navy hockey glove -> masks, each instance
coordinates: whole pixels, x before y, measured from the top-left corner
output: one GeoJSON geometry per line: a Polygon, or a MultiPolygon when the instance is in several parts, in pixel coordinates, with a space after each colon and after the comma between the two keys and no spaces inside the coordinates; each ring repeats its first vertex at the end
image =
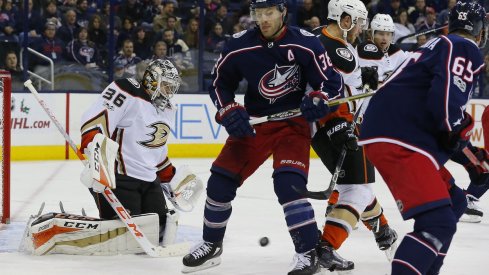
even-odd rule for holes
{"type": "Polygon", "coordinates": [[[451,132],[444,133],[441,140],[442,145],[449,151],[453,154],[454,153],[459,151],[466,147],[470,140],[470,136],[472,135],[472,131],[474,127],[474,122],[472,118],[468,113],[464,112],[465,117],[460,123],[457,128],[453,128],[451,132]]]}
{"type": "Polygon", "coordinates": [[[358,142],[357,144],[358,138],[354,133],[354,129],[352,127],[351,123],[347,122],[344,118],[333,118],[327,122],[324,126],[327,130],[327,134],[330,139],[332,144],[339,150],[342,150],[343,146],[345,146],[347,150],[354,151],[358,151],[358,142]]]}
{"type": "Polygon", "coordinates": [[[240,104],[235,102],[231,102],[220,109],[216,115],[216,121],[220,124],[224,126],[229,135],[238,138],[249,136],[254,136],[255,134],[253,127],[250,125],[249,121],[250,117],[245,108],[240,104]]]}
{"type": "Polygon", "coordinates": [[[330,112],[329,107],[326,103],[328,99],[327,94],[320,91],[314,91],[304,96],[300,106],[300,109],[303,117],[309,122],[313,122],[325,116],[330,112]]]}
{"type": "Polygon", "coordinates": [[[476,165],[471,162],[468,163],[465,167],[468,173],[472,183],[479,186],[489,184],[489,172],[482,165],[483,162],[489,162],[489,153],[484,149],[477,147],[472,147],[471,150],[477,158],[481,164],[476,165]]]}
{"type": "Polygon", "coordinates": [[[370,89],[376,90],[378,87],[378,82],[379,76],[376,68],[374,67],[361,67],[362,86],[364,86],[368,84],[370,89]]]}

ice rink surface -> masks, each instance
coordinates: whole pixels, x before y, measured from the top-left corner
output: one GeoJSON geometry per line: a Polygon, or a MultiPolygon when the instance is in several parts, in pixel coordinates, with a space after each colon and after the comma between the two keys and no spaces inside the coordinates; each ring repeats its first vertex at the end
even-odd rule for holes
{"type": "MultiPolygon", "coordinates": [[[[181,258],[152,258],[140,255],[100,256],[81,256],[59,255],[35,256],[18,253],[17,249],[28,217],[37,212],[42,202],[47,203],[44,212],[59,211],[59,201],[63,202],[65,210],[71,213],[80,214],[82,206],[89,216],[97,216],[97,209],[89,193],[79,181],[79,175],[83,165],[78,161],[45,161],[43,162],[16,162],[12,164],[11,185],[11,210],[12,222],[8,225],[0,225],[0,274],[37,274],[84,274],[142,274],[146,275],[181,274],[181,258]]],[[[267,161],[238,191],[238,195],[233,203],[233,213],[229,222],[224,243],[221,266],[195,273],[197,275],[208,274],[223,275],[246,274],[286,274],[290,269],[294,251],[285,223],[283,211],[277,200],[273,191],[271,161],[267,161]],[[259,239],[265,236],[270,239],[270,244],[264,248],[259,245],[259,239]]],[[[479,204],[487,213],[480,224],[460,224],[441,273],[445,275],[467,275],[488,274],[489,264],[488,252],[489,246],[489,220],[487,216],[489,208],[489,197],[484,196],[479,204]]],[[[349,274],[375,275],[390,274],[390,266],[384,254],[377,248],[372,234],[361,224],[338,251],[342,256],[355,262],[355,270],[349,274]]],[[[413,222],[402,220],[387,187],[377,174],[377,181],[374,187],[378,198],[392,227],[397,230],[401,237],[411,230],[413,222]]],[[[205,195],[203,195],[192,213],[181,213],[180,220],[179,239],[197,242],[201,237],[201,232],[205,195]]],[[[309,184],[309,190],[324,190],[330,179],[330,175],[317,158],[311,161],[309,184]]],[[[209,169],[213,159],[172,159],[174,165],[188,164],[206,182],[210,174],[209,169]]],[[[462,166],[449,162],[447,166],[454,176],[459,186],[466,187],[469,179],[462,166]]],[[[319,226],[324,223],[325,201],[312,201],[319,226]]],[[[328,270],[322,274],[331,274],[328,270]]]]}

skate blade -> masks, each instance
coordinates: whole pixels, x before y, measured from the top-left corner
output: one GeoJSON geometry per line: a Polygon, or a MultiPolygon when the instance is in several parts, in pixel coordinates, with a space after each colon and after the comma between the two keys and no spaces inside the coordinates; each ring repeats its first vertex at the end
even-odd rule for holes
{"type": "Polygon", "coordinates": [[[397,241],[393,243],[388,249],[384,250],[384,252],[386,256],[388,261],[391,262],[392,262],[393,259],[398,246],[397,241]]]}
{"type": "Polygon", "coordinates": [[[319,274],[324,275],[333,274],[331,273],[335,274],[335,273],[339,275],[346,275],[353,274],[354,269],[350,270],[342,270],[344,271],[338,270],[330,271],[329,269],[322,267],[321,266],[317,273],[313,273],[315,274],[319,274]]]}
{"type": "Polygon", "coordinates": [[[475,215],[471,215],[463,214],[461,218],[459,220],[460,222],[471,223],[480,223],[483,217],[475,215]]]}
{"type": "Polygon", "coordinates": [[[221,262],[220,256],[215,258],[213,258],[207,261],[203,264],[199,266],[194,267],[184,266],[181,272],[184,273],[190,273],[207,269],[214,267],[220,264],[221,262]]]}

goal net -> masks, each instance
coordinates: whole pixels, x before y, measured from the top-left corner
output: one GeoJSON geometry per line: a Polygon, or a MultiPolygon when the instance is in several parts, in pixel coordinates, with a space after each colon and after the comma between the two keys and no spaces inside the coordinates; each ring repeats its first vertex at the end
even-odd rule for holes
{"type": "Polygon", "coordinates": [[[8,223],[10,218],[10,128],[11,120],[10,122],[11,112],[11,77],[8,71],[0,71],[0,94],[1,98],[0,111],[1,112],[0,123],[1,134],[0,141],[0,161],[1,165],[0,174],[0,223],[8,223]]]}

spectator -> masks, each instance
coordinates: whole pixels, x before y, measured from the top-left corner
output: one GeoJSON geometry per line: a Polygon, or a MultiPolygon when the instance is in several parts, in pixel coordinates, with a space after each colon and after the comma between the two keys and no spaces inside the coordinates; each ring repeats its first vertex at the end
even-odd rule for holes
{"type": "Polygon", "coordinates": [[[88,30],[84,27],[80,27],[77,34],[77,38],[71,41],[66,48],[66,51],[68,60],[73,61],[79,64],[83,65],[87,68],[91,68],[98,67],[99,60],[98,51],[94,42],[90,41],[88,38],[88,30]]]}
{"type": "Polygon", "coordinates": [[[163,33],[163,40],[167,45],[167,53],[168,59],[170,59],[179,70],[184,70],[189,69],[194,67],[192,63],[190,52],[188,47],[183,40],[174,38],[173,31],[169,30],[165,30],[163,33]]]}
{"type": "Polygon", "coordinates": [[[12,80],[12,90],[22,90],[23,88],[23,73],[19,66],[16,52],[12,50],[6,52],[5,61],[4,60],[5,67],[2,69],[10,72],[12,80]]]}
{"type": "MultiPolygon", "coordinates": [[[[415,33],[415,27],[409,21],[409,19],[407,11],[403,9],[404,10],[401,10],[398,17],[394,18],[395,25],[394,40],[395,43],[398,42],[398,39],[405,36],[410,34],[415,33]]],[[[407,44],[412,43],[412,44],[416,43],[416,39],[413,37],[402,40],[401,43],[407,44]]]]}
{"type": "Polygon", "coordinates": [[[437,20],[438,24],[443,25],[447,24],[448,22],[449,15],[450,11],[456,4],[457,0],[448,0],[447,7],[447,8],[443,10],[438,13],[437,20]]]}
{"type": "Polygon", "coordinates": [[[65,0],[63,1],[57,1],[59,2],[58,7],[59,9],[63,14],[67,12],[65,11],[71,10],[75,11],[77,7],[76,2],[76,0],[65,0]],[[62,5],[59,5],[60,4],[62,5]]]}
{"type": "Polygon", "coordinates": [[[426,43],[428,40],[426,35],[420,35],[416,37],[416,41],[417,41],[415,45],[413,46],[411,50],[414,51],[415,51],[426,43]]]}
{"type": "Polygon", "coordinates": [[[163,6],[160,10],[160,14],[156,15],[153,20],[153,30],[156,32],[160,32],[165,29],[168,29],[167,21],[168,17],[172,16],[175,17],[175,24],[174,29],[175,29],[181,34],[183,31],[181,26],[180,19],[175,16],[174,14],[175,8],[175,4],[172,2],[165,2],[163,6]]]}
{"type": "Polygon", "coordinates": [[[484,72],[481,76],[480,79],[479,98],[485,98],[485,99],[489,98],[489,54],[486,54],[484,57],[484,61],[485,65],[484,72]]]}
{"type": "Polygon", "coordinates": [[[122,5],[119,6],[118,10],[118,14],[120,18],[124,18],[128,17],[132,18],[137,22],[139,22],[143,20],[144,8],[143,4],[141,3],[137,0],[127,0],[129,1],[124,1],[122,5]]]}
{"type": "Polygon", "coordinates": [[[161,4],[162,0],[152,0],[151,5],[147,6],[144,12],[142,26],[146,28],[153,28],[153,21],[155,17],[161,13],[162,6],[161,4]]]}
{"type": "Polygon", "coordinates": [[[153,43],[151,37],[149,37],[143,27],[137,27],[134,33],[133,39],[134,45],[134,53],[138,56],[143,60],[144,60],[150,57],[151,53],[151,46],[153,43]]]}
{"type": "Polygon", "coordinates": [[[314,17],[310,17],[312,18],[308,20],[309,25],[308,29],[312,31],[313,30],[316,28],[318,28],[320,25],[320,19],[316,16],[312,16],[314,17]]]}
{"type": "Polygon", "coordinates": [[[299,9],[297,13],[297,24],[299,27],[306,28],[310,28],[310,21],[313,16],[319,17],[319,13],[318,9],[315,9],[314,6],[313,0],[304,0],[302,5],[299,9]]]}
{"type": "Polygon", "coordinates": [[[187,25],[187,28],[184,34],[183,39],[184,41],[190,49],[197,49],[199,45],[199,21],[193,18],[191,19],[190,19],[187,25]]]}
{"type": "Polygon", "coordinates": [[[133,43],[134,42],[129,39],[128,39],[123,42],[123,46],[120,55],[118,55],[115,59],[114,63],[114,67],[118,66],[120,66],[115,64],[122,64],[124,68],[122,69],[124,70],[123,74],[133,78],[136,76],[136,65],[143,60],[134,53],[134,47],[133,43]]]}
{"type": "Polygon", "coordinates": [[[213,27],[212,31],[210,33],[207,38],[206,43],[206,50],[210,52],[216,53],[220,53],[222,51],[224,44],[226,40],[223,33],[223,29],[220,23],[216,23],[213,27]]]}
{"type": "Polygon", "coordinates": [[[88,8],[88,1],[86,0],[77,0],[76,7],[77,21],[77,25],[79,26],[88,27],[89,17],[90,19],[91,15],[88,8]]]}
{"type": "MultiPolygon", "coordinates": [[[[32,41],[31,47],[35,50],[52,59],[54,63],[59,63],[64,61],[64,55],[65,43],[60,39],[56,37],[56,24],[48,21],[45,26],[44,31],[42,36],[32,41]]],[[[37,65],[48,65],[49,63],[41,59],[34,59],[37,65]]]]}
{"type": "Polygon", "coordinates": [[[401,1],[399,0],[380,0],[376,5],[372,4],[372,8],[369,12],[369,17],[372,18],[375,14],[380,13],[385,14],[389,14],[392,18],[396,18],[399,14],[401,10],[401,1]]]}
{"type": "Polygon", "coordinates": [[[169,29],[174,31],[174,34],[176,38],[182,38],[183,34],[183,31],[180,25],[181,24],[176,24],[179,22],[177,18],[178,17],[172,16],[174,15],[169,15],[167,18],[166,29],[169,29]]]}
{"type": "Polygon", "coordinates": [[[244,30],[244,29],[241,24],[237,23],[233,26],[233,34],[238,33],[244,30]]]}
{"type": "Polygon", "coordinates": [[[150,61],[152,61],[156,59],[167,59],[167,46],[165,42],[163,41],[157,41],[154,46],[153,49],[153,54],[150,59],[150,61]]]}
{"type": "Polygon", "coordinates": [[[78,31],[79,26],[77,24],[77,15],[75,11],[71,9],[65,12],[64,17],[64,22],[63,22],[61,27],[57,30],[57,35],[65,44],[70,42],[71,41],[76,38],[76,35],[75,35],[78,31]]]}
{"type": "Polygon", "coordinates": [[[62,24],[61,15],[61,14],[57,8],[56,1],[54,0],[49,0],[45,5],[42,17],[43,24],[46,24],[48,20],[49,21],[56,23],[57,28],[60,28],[62,24]]]}
{"type": "Polygon", "coordinates": [[[107,34],[105,26],[102,24],[102,20],[100,16],[96,14],[94,14],[90,20],[89,22],[88,29],[88,34],[90,38],[90,40],[94,42],[99,49],[106,46],[107,40],[107,34]]]}
{"type": "MultiPolygon", "coordinates": [[[[100,13],[99,15],[100,15],[102,22],[102,27],[105,29],[109,29],[110,9],[110,5],[109,1],[106,1],[103,6],[103,8],[100,13]]],[[[114,15],[114,29],[117,31],[121,30],[122,26],[122,21],[120,17],[116,15],[114,15]]]]}
{"type": "MultiPolygon", "coordinates": [[[[0,0],[0,39],[3,41],[9,41],[18,42],[18,37],[15,33],[15,24],[14,15],[6,10],[2,9],[2,5],[7,7],[7,3],[3,4],[2,4],[0,0]]],[[[10,2],[10,6],[12,6],[11,1],[10,2]]]]}
{"type": "Polygon", "coordinates": [[[212,13],[206,14],[205,21],[205,27],[204,32],[207,36],[208,35],[215,25],[216,23],[220,23],[223,29],[223,33],[226,34],[231,34],[232,28],[234,24],[232,17],[229,17],[228,14],[227,6],[223,5],[220,5],[217,9],[215,13],[212,13]]]}
{"type": "Polygon", "coordinates": [[[124,41],[132,38],[135,24],[133,22],[132,18],[128,18],[130,17],[123,19],[122,29],[120,31],[118,35],[116,44],[116,48],[119,49],[121,48],[124,41]]]}
{"type": "MultiPolygon", "coordinates": [[[[28,37],[39,37],[43,27],[42,23],[42,19],[39,11],[33,10],[33,0],[28,0],[28,10],[27,21],[28,37]]],[[[23,20],[24,18],[24,14],[23,7],[24,1],[21,1],[21,6],[18,12],[15,16],[15,32],[20,34],[20,36],[23,36],[24,28],[24,24],[23,20]]]]}
{"type": "Polygon", "coordinates": [[[414,7],[410,7],[408,8],[409,20],[416,26],[420,25],[421,23],[424,19],[426,4],[425,0],[416,0],[415,5],[414,7]]]}
{"type": "MultiPolygon", "coordinates": [[[[426,7],[424,21],[418,27],[417,31],[420,32],[432,29],[438,28],[441,26],[437,23],[436,18],[436,13],[434,9],[430,7],[426,7]]],[[[435,36],[440,35],[442,30],[438,31],[427,34],[427,39],[429,40],[435,36]]]]}

